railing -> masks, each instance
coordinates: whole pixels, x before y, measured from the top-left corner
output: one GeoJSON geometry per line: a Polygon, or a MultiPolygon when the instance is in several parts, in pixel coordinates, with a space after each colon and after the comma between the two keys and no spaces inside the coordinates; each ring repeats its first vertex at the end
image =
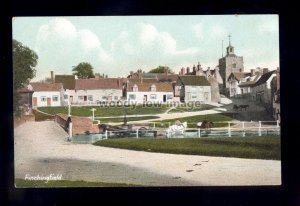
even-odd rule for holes
{"type": "Polygon", "coordinates": [[[244,137],[249,136],[275,135],[280,135],[280,127],[278,121],[270,121],[248,122],[237,122],[231,121],[233,122],[226,122],[228,127],[215,127],[204,129],[199,127],[195,128],[186,128],[181,130],[171,131],[166,128],[158,128],[153,127],[148,129],[122,130],[107,131],[102,134],[103,138],[101,139],[115,138],[119,138],[126,137],[139,139],[140,138],[147,138],[151,137],[154,138],[158,137],[173,138],[187,138],[216,137],[227,137],[240,136],[244,137]],[[251,126],[247,127],[245,126],[247,123],[258,124],[258,126],[251,126]],[[239,127],[233,127],[230,125],[239,123],[243,126],[239,127]],[[277,123],[273,125],[268,125],[266,124],[262,125],[262,123],[277,123]]]}

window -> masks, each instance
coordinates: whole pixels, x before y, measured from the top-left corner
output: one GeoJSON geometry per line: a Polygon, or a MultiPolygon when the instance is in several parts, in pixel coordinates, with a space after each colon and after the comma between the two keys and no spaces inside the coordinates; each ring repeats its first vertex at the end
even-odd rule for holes
{"type": "Polygon", "coordinates": [[[78,96],[78,100],[81,101],[83,101],[84,97],[82,96],[78,96]]]}
{"type": "Polygon", "coordinates": [[[134,94],[130,94],[129,97],[129,99],[134,100],[136,99],[136,95],[134,94]]]}
{"type": "Polygon", "coordinates": [[[136,92],[138,91],[138,86],[135,84],[133,87],[133,91],[136,92]]]}
{"type": "Polygon", "coordinates": [[[170,95],[167,95],[167,99],[173,99],[173,95],[172,94],[168,94],[170,95]]]}
{"type": "Polygon", "coordinates": [[[52,101],[55,102],[59,101],[58,100],[58,95],[53,95],[52,97],[52,101]]]}
{"type": "Polygon", "coordinates": [[[93,95],[88,95],[88,101],[93,101],[93,95]]]}
{"type": "Polygon", "coordinates": [[[156,86],[153,84],[150,89],[152,93],[153,92],[156,92],[156,86]]]}
{"type": "Polygon", "coordinates": [[[191,97],[193,99],[197,98],[197,95],[196,94],[192,94],[191,97]]]}
{"type": "Polygon", "coordinates": [[[106,96],[102,96],[102,99],[105,100],[108,98],[106,96]]]}
{"type": "Polygon", "coordinates": [[[41,96],[41,102],[46,102],[47,99],[46,96],[41,96]]]}
{"type": "Polygon", "coordinates": [[[64,99],[68,99],[68,95],[66,93],[64,96],[64,99]]]}
{"type": "Polygon", "coordinates": [[[195,86],[191,86],[191,91],[195,91],[196,89],[196,87],[195,86]]]}
{"type": "Polygon", "coordinates": [[[118,100],[118,96],[114,96],[114,100],[118,100]]]}
{"type": "Polygon", "coordinates": [[[150,99],[156,99],[156,94],[151,94],[150,97],[150,99]]]}

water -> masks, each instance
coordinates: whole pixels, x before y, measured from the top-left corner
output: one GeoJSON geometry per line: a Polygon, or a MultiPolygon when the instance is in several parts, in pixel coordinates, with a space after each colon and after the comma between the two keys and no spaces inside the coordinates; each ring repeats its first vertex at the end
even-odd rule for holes
{"type": "Polygon", "coordinates": [[[88,135],[84,134],[82,135],[75,135],[72,137],[72,141],[73,143],[86,144],[91,144],[96,142],[104,138],[105,138],[105,133],[104,135],[102,134],[90,134],[88,135]]]}

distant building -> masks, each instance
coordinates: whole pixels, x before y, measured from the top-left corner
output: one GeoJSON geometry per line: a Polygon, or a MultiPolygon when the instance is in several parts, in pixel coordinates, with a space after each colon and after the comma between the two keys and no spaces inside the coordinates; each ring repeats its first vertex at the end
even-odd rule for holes
{"type": "Polygon", "coordinates": [[[276,76],[273,80],[271,89],[273,96],[272,94],[273,112],[273,116],[275,120],[279,120],[279,122],[281,121],[281,117],[280,100],[280,69],[278,68],[277,67],[276,76]]]}
{"type": "Polygon", "coordinates": [[[175,95],[179,94],[181,103],[182,102],[194,102],[198,101],[204,103],[212,102],[211,101],[211,86],[205,76],[204,76],[184,75],[186,76],[179,76],[175,87],[175,95]]]}
{"type": "Polygon", "coordinates": [[[263,69],[263,73],[261,76],[252,86],[252,95],[255,100],[267,104],[272,105],[272,100],[271,83],[274,77],[276,77],[276,70],[270,71],[266,68],[263,69]]]}
{"type": "Polygon", "coordinates": [[[229,37],[229,45],[226,49],[226,56],[219,59],[219,68],[220,74],[223,80],[223,86],[222,90],[221,90],[224,94],[229,95],[229,91],[230,85],[228,81],[227,81],[230,74],[233,73],[240,72],[244,72],[244,68],[243,57],[241,56],[237,56],[234,52],[234,48],[231,44],[230,39],[230,35],[229,37]]]}
{"type": "Polygon", "coordinates": [[[75,82],[75,93],[74,97],[75,98],[70,101],[74,104],[95,104],[99,102],[109,102],[116,101],[114,102],[120,101],[123,97],[123,83],[124,85],[126,79],[120,78],[101,78],[99,79],[76,79],[75,82]]]}
{"type": "Polygon", "coordinates": [[[63,85],[60,83],[46,83],[34,82],[29,84],[29,87],[32,88],[33,93],[32,96],[32,105],[33,107],[54,106],[62,106],[63,89],[63,85]]]}
{"type": "Polygon", "coordinates": [[[145,103],[149,102],[154,103],[164,103],[168,102],[173,101],[173,87],[171,83],[167,82],[158,82],[154,83],[144,82],[142,83],[129,83],[127,86],[127,101],[132,102],[140,103],[145,103]]]}
{"type": "Polygon", "coordinates": [[[242,81],[244,79],[247,77],[251,76],[251,73],[241,72],[234,72],[230,74],[227,80],[227,81],[229,85],[229,96],[231,97],[241,95],[243,95],[244,91],[243,90],[239,85],[242,81]]]}
{"type": "Polygon", "coordinates": [[[75,94],[75,75],[55,75],[54,82],[57,83],[62,83],[64,90],[63,101],[63,105],[68,105],[68,104],[73,102],[75,94]]]}

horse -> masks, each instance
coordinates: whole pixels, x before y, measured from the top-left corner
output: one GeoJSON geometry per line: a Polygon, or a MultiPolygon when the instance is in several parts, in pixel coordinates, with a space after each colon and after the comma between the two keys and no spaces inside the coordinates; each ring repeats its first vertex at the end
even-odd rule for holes
{"type": "Polygon", "coordinates": [[[206,120],[204,120],[201,125],[200,128],[205,129],[211,129],[213,126],[213,122],[210,122],[206,120]]]}
{"type": "Polygon", "coordinates": [[[235,104],[233,106],[233,110],[237,110],[241,107],[235,104]]]}
{"type": "Polygon", "coordinates": [[[249,107],[249,105],[247,104],[245,105],[241,105],[239,106],[241,110],[244,109],[245,109],[245,112],[249,107]]]}

